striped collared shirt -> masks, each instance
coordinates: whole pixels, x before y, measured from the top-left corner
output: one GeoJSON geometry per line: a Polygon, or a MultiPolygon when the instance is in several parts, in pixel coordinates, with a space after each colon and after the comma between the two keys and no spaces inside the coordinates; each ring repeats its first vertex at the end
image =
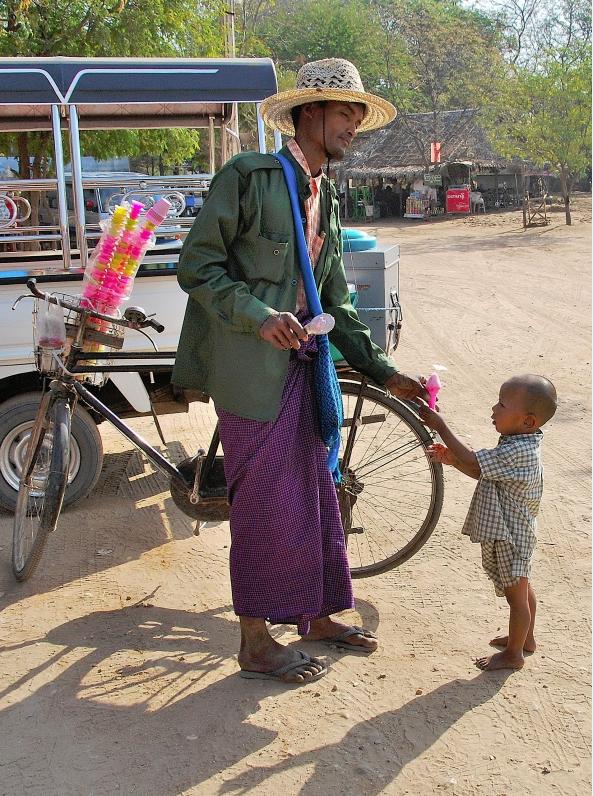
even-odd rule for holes
{"type": "MultiPolygon", "coordinates": [[[[313,268],[317,264],[324,241],[324,234],[319,234],[321,223],[321,197],[320,193],[323,176],[322,172],[316,177],[311,176],[310,168],[302,151],[294,139],[290,139],[286,145],[292,155],[308,177],[312,195],[304,203],[306,220],[305,237],[310,258],[313,268]]],[[[297,311],[306,309],[307,305],[302,279],[300,277],[297,292],[297,311]]]]}

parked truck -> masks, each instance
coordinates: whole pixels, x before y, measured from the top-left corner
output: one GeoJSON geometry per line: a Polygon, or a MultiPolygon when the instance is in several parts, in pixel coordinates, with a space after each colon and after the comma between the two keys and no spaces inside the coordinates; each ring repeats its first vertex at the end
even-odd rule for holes
{"type": "MultiPolygon", "coordinates": [[[[102,401],[123,417],[188,410],[187,396],[172,392],[170,374],[187,298],[177,285],[176,271],[179,249],[207,192],[209,175],[82,174],[80,131],[187,127],[202,129],[208,142],[210,172],[238,150],[237,105],[242,102],[258,103],[277,90],[275,68],[269,59],[131,59],[13,58],[0,61],[0,132],[14,136],[14,150],[19,152],[18,136],[33,130],[48,134],[53,142],[48,173],[25,179],[5,173],[0,176],[0,502],[0,506],[13,510],[30,432],[43,386],[34,364],[30,302],[22,301],[11,311],[18,296],[26,293],[26,280],[34,276],[43,292],[80,295],[88,256],[101,234],[100,220],[120,202],[133,198],[149,205],[163,195],[173,204],[154,249],[148,252],[139,271],[128,303],[157,313],[166,330],[158,339],[159,350],[172,352],[169,369],[162,363],[150,374],[133,371],[113,373],[100,388],[102,401]]],[[[103,452],[94,416],[79,406],[72,420],[73,442],[65,505],[86,495],[102,465],[103,452]]],[[[135,350],[150,350],[151,343],[140,335],[132,335],[124,345],[135,350]]],[[[259,147],[265,152],[265,139],[260,126],[259,147]]]]}

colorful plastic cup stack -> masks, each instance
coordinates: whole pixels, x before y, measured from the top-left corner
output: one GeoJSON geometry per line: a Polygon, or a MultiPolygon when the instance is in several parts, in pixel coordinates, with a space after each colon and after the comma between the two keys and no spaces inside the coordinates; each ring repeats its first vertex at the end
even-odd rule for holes
{"type": "Polygon", "coordinates": [[[132,290],[134,278],[145,254],[154,239],[154,232],[166,217],[172,205],[168,200],[161,198],[151,207],[140,221],[140,229],[137,233],[128,253],[128,257],[122,268],[122,281],[123,297],[127,298],[132,290]]]}
{"type": "Polygon", "coordinates": [[[115,314],[123,301],[127,299],[132,291],[134,278],[146,251],[154,239],[154,232],[170,211],[171,205],[166,199],[159,199],[142,218],[140,214],[144,207],[140,202],[124,203],[116,207],[110,220],[106,226],[90,259],[85,273],[83,295],[83,301],[103,314],[115,314]]]}

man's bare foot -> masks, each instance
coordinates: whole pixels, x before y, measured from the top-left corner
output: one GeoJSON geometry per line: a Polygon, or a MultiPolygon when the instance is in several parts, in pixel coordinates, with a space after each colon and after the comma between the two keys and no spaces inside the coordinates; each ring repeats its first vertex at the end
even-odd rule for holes
{"type": "Polygon", "coordinates": [[[475,665],[480,669],[484,671],[491,671],[501,669],[509,669],[518,670],[524,667],[524,660],[522,655],[518,656],[510,654],[506,650],[500,653],[497,653],[491,656],[486,656],[475,660],[475,665]]]}
{"type": "Polygon", "coordinates": [[[289,683],[302,683],[317,676],[327,668],[318,658],[303,659],[303,654],[297,649],[286,647],[273,641],[266,649],[259,651],[257,655],[250,654],[245,648],[239,653],[238,660],[241,670],[248,672],[255,672],[271,674],[282,668],[295,664],[295,668],[278,676],[279,680],[289,683]]]}
{"type": "MultiPolygon", "coordinates": [[[[506,648],[508,643],[508,636],[503,636],[499,637],[495,637],[488,643],[494,647],[506,648]]],[[[534,637],[527,637],[523,649],[524,653],[534,653],[537,647],[534,637]]]]}
{"type": "Polygon", "coordinates": [[[359,647],[366,652],[374,652],[378,646],[377,638],[370,632],[360,628],[360,632],[348,633],[352,626],[331,619],[331,617],[325,617],[314,620],[310,622],[310,631],[306,636],[302,636],[303,640],[312,641],[322,641],[331,642],[335,640],[337,642],[342,634],[347,635],[343,640],[339,642],[342,647],[359,647]]]}

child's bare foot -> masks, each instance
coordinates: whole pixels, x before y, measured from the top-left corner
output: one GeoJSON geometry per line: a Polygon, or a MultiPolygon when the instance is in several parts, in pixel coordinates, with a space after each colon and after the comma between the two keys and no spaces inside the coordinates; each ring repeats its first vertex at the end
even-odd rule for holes
{"type": "MultiPolygon", "coordinates": [[[[506,648],[508,643],[508,636],[503,636],[499,637],[495,637],[488,643],[494,647],[506,648]]],[[[537,647],[534,637],[527,637],[523,649],[524,653],[534,653],[537,647]]]]}
{"type": "Polygon", "coordinates": [[[486,656],[475,660],[475,665],[480,669],[486,671],[491,671],[501,669],[507,669],[520,670],[524,665],[524,659],[522,655],[513,655],[505,651],[490,656],[486,656]]]}

